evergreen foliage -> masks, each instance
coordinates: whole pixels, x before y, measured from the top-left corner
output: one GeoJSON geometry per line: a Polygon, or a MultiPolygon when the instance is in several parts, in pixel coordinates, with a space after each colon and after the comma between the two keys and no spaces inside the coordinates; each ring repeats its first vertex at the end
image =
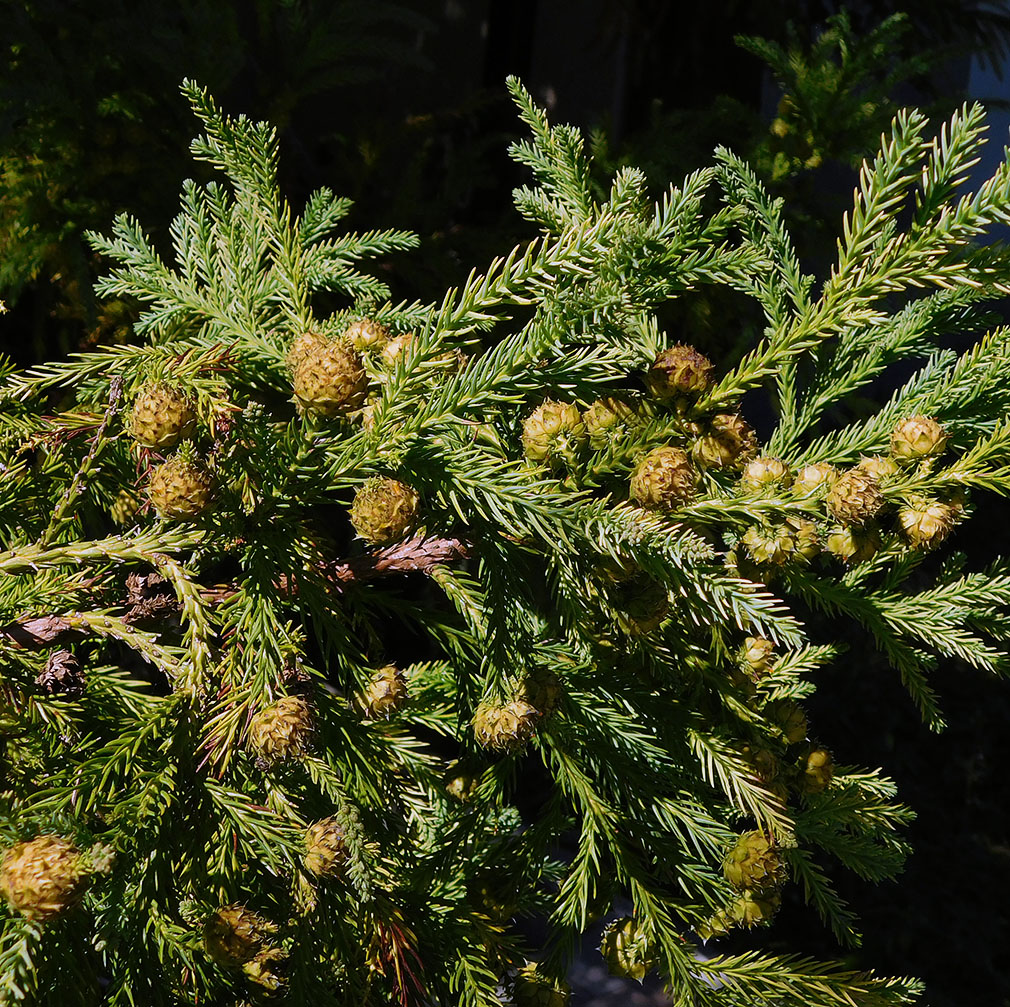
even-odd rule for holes
{"type": "Polygon", "coordinates": [[[0,489],[2,816],[0,1003],[225,1004],[263,999],[330,1004],[463,1004],[564,1002],[563,976],[577,938],[599,917],[612,922],[604,943],[610,967],[634,978],[656,969],[678,1003],[891,1006],[915,1001],[919,984],[792,956],[719,950],[722,933],[770,923],[784,884],[796,885],[843,945],[859,944],[858,918],[831,884],[840,867],[877,882],[901,870],[908,812],[883,773],[845,764],[845,739],[825,738],[835,757],[826,759],[802,710],[822,667],[839,659],[853,621],[875,640],[931,726],[943,723],[928,673],[944,657],[1002,674],[1008,661],[1010,577],[1003,559],[978,572],[931,553],[972,512],[972,492],[1010,493],[1009,329],[997,328],[959,356],[943,340],[1010,283],[1005,251],[978,239],[1010,217],[1010,159],[972,195],[961,190],[984,134],[983,110],[965,106],[933,137],[921,113],[899,112],[878,156],[864,165],[830,275],[820,284],[804,272],[775,200],[729,150],[651,203],[641,171],[621,168],[601,199],[577,129],[552,125],[515,79],[509,85],[531,135],[511,151],[534,175],[515,203],[543,231],[430,304],[402,303],[362,262],[417,245],[408,232],[339,233],[348,202],[323,189],[296,215],[277,189],[277,138],[269,125],[224,115],[195,83],[183,88],[205,130],[191,149],[226,181],[185,185],[168,259],[128,214],[91,242],[113,264],[98,293],[143,301],[139,342],[3,376],[0,489]],[[767,320],[763,338],[735,363],[672,350],[691,334],[661,332],[655,313],[668,301],[703,286],[752,296],[767,320]],[[919,367],[873,417],[833,426],[834,409],[904,360],[919,367]],[[772,392],[778,421],[761,448],[741,414],[755,388],[772,392]],[[831,616],[835,638],[810,640],[802,622],[810,609],[831,616]],[[528,915],[550,920],[546,945],[530,949],[520,923],[528,915]],[[343,334],[365,317],[385,328],[357,350],[343,334]],[[157,419],[158,443],[183,442],[164,451],[134,437],[157,419]],[[533,803],[520,790],[532,772],[547,780],[533,803]],[[321,392],[294,396],[296,378],[321,392]]]}

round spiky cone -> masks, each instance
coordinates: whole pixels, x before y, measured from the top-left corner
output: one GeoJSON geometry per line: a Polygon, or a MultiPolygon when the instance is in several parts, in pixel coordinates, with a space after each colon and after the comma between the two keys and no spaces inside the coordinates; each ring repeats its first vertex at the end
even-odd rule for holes
{"type": "Polygon", "coordinates": [[[0,890],[12,908],[30,920],[44,921],[60,915],[79,901],[87,885],[88,875],[82,870],[81,855],[72,842],[58,836],[44,835],[31,840],[17,843],[5,852],[0,869],[0,890]]]}
{"type": "Polygon", "coordinates": [[[144,384],[135,400],[129,416],[129,432],[136,441],[145,446],[160,449],[170,448],[194,432],[197,419],[196,411],[192,400],[180,386],[162,382],[144,384]]]}
{"type": "Polygon", "coordinates": [[[585,446],[588,436],[580,411],[574,404],[547,400],[535,409],[523,422],[522,443],[526,456],[533,461],[552,461],[564,458],[570,459],[585,446]]]}
{"type": "Polygon", "coordinates": [[[36,678],[36,684],[50,695],[61,695],[73,698],[81,696],[85,688],[85,678],[83,670],[77,658],[68,650],[62,649],[50,654],[44,668],[36,678]]]}
{"type": "Polygon", "coordinates": [[[784,524],[773,527],[766,525],[756,525],[749,527],[741,538],[741,542],[745,545],[750,555],[756,563],[777,566],[785,565],[793,557],[797,548],[797,540],[794,530],[789,526],[784,524]]]}
{"type": "Polygon", "coordinates": [[[957,511],[950,505],[940,501],[923,498],[916,498],[908,501],[898,509],[898,517],[903,533],[910,544],[918,548],[931,548],[939,544],[953,528],[957,517],[957,511]]]}
{"type": "Polygon", "coordinates": [[[692,446],[692,455],[695,461],[704,468],[725,468],[739,466],[756,453],[758,445],[756,434],[741,416],[733,414],[717,414],[710,419],[709,430],[698,438],[692,446]]]}
{"type": "Polygon", "coordinates": [[[311,352],[326,345],[328,339],[317,333],[307,332],[297,335],[290,345],[286,357],[286,362],[289,369],[293,373],[302,360],[311,352]]]}
{"type": "Polygon", "coordinates": [[[828,492],[836,479],[838,474],[834,466],[827,463],[815,463],[802,466],[796,474],[791,487],[793,494],[800,497],[821,496],[828,492]]]}
{"type": "Polygon", "coordinates": [[[863,524],[875,517],[884,506],[885,500],[880,491],[878,480],[873,476],[857,468],[853,468],[841,474],[833,484],[826,498],[827,507],[832,516],[844,524],[863,524]]]}
{"type": "Polygon", "coordinates": [[[213,479],[209,471],[200,463],[182,455],[178,455],[152,469],[147,488],[147,493],[155,509],[162,517],[174,520],[192,519],[200,515],[211,504],[213,479]]]}
{"type": "Polygon", "coordinates": [[[293,387],[296,399],[305,411],[325,416],[333,416],[355,410],[363,404],[367,392],[368,378],[357,352],[345,343],[337,341],[332,342],[316,339],[307,340],[301,344],[301,355],[293,367],[293,387]]]}
{"type": "Polygon", "coordinates": [[[778,892],[771,890],[758,893],[747,891],[704,923],[698,924],[695,928],[696,933],[704,940],[727,934],[731,929],[740,926],[748,928],[766,924],[773,918],[781,903],[781,897],[778,892]]]}
{"type": "Polygon", "coordinates": [[[376,671],[368,685],[359,697],[359,705],[367,718],[374,719],[387,719],[403,706],[408,697],[407,681],[403,671],[390,663],[382,667],[376,671]]]}
{"type": "Polygon", "coordinates": [[[890,447],[892,456],[901,464],[907,464],[923,458],[942,454],[949,438],[946,432],[939,422],[930,417],[918,415],[898,421],[892,433],[890,447]]]}
{"type": "Polygon", "coordinates": [[[775,840],[758,830],[741,834],[723,862],[723,872],[728,882],[738,889],[759,891],[780,886],[787,878],[787,870],[775,840]]]}
{"type": "Polygon", "coordinates": [[[522,699],[534,708],[541,717],[548,717],[556,710],[562,695],[562,686],[558,675],[553,671],[544,667],[538,667],[526,676],[522,684],[522,699]]]}
{"type": "Polygon", "coordinates": [[[766,492],[773,492],[786,488],[791,481],[792,475],[787,464],[778,458],[763,456],[751,460],[745,463],[741,476],[741,488],[747,493],[766,492]]]}
{"type": "Polygon", "coordinates": [[[331,817],[314,822],[307,828],[305,836],[305,852],[303,860],[307,870],[317,876],[329,876],[341,874],[346,866],[349,856],[346,840],[346,832],[336,817],[331,817]]]}
{"type": "Polygon", "coordinates": [[[485,702],[480,704],[474,714],[473,723],[476,740],[483,747],[510,753],[517,751],[525,745],[535,734],[540,715],[536,709],[523,699],[517,699],[501,705],[485,702]]]}
{"type": "Polygon", "coordinates": [[[639,461],[630,483],[631,496],[644,507],[665,510],[670,510],[688,501],[695,491],[695,471],[686,453],[678,447],[659,447],[649,452],[639,461]]]}
{"type": "Polygon", "coordinates": [[[226,967],[237,968],[252,960],[267,948],[269,939],[276,931],[276,926],[242,905],[229,905],[218,909],[205,921],[203,929],[203,942],[206,953],[216,963],[226,967]]]}
{"type": "Polygon", "coordinates": [[[745,639],[739,655],[742,668],[753,681],[759,681],[771,672],[775,657],[775,647],[772,641],[762,637],[749,636],[745,639]]]}
{"type": "Polygon", "coordinates": [[[351,522],[357,534],[372,544],[385,545],[399,541],[414,530],[417,522],[420,500],[416,491],[409,485],[393,478],[376,477],[366,481],[356,492],[350,511],[351,522]]]}
{"type": "Polygon", "coordinates": [[[592,446],[597,448],[605,447],[610,438],[633,423],[636,417],[634,410],[629,404],[615,397],[604,397],[592,403],[583,413],[583,422],[592,446]]]}
{"type": "Polygon", "coordinates": [[[833,779],[834,766],[831,754],[827,749],[817,746],[812,746],[801,760],[800,767],[802,774],[799,780],[799,789],[805,793],[817,793],[826,789],[833,779]]]}
{"type": "Polygon", "coordinates": [[[713,381],[714,367],[710,361],[691,346],[676,343],[673,347],[660,351],[646,376],[646,385],[655,397],[665,400],[680,396],[696,396],[708,389],[713,381]]]}
{"type": "Polygon", "coordinates": [[[539,971],[535,962],[529,962],[518,970],[514,988],[514,998],[516,1007],[566,1007],[570,1002],[570,989],[567,983],[562,980],[553,980],[539,971]]]}
{"type": "Polygon", "coordinates": [[[882,545],[880,534],[875,527],[846,526],[835,529],[828,534],[824,547],[826,551],[835,555],[847,563],[854,564],[864,562],[873,557],[882,545]]]}
{"type": "Polygon", "coordinates": [[[637,979],[640,983],[647,973],[658,964],[655,958],[650,951],[647,937],[634,917],[622,917],[610,923],[603,932],[600,949],[610,973],[615,976],[637,979]]]}
{"type": "Polygon", "coordinates": [[[273,762],[296,758],[305,753],[311,741],[314,726],[311,708],[302,696],[286,696],[260,711],[251,720],[248,733],[248,743],[254,753],[267,762],[273,762]]]}
{"type": "Polygon", "coordinates": [[[364,352],[370,350],[380,350],[392,339],[392,334],[388,328],[375,320],[367,318],[362,318],[352,322],[344,332],[344,339],[359,352],[364,352]]]}
{"type": "Polygon", "coordinates": [[[885,456],[869,456],[861,459],[857,466],[858,469],[874,477],[879,481],[884,481],[900,473],[900,467],[893,458],[885,456]]]}

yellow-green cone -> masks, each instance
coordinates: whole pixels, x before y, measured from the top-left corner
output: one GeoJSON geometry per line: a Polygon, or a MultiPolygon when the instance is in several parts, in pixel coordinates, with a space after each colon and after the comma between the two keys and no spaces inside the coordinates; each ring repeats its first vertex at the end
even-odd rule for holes
{"type": "Polygon", "coordinates": [[[639,462],[631,479],[630,486],[631,497],[645,508],[671,510],[688,501],[695,492],[696,473],[685,451],[679,448],[668,446],[654,449],[645,455],[639,462]]]}
{"type": "Polygon", "coordinates": [[[646,375],[646,385],[653,396],[662,400],[666,400],[680,396],[697,396],[711,387],[715,367],[710,361],[691,346],[677,344],[669,348],[660,351],[646,375]]]}
{"type": "Polygon", "coordinates": [[[518,970],[514,987],[514,995],[515,1007],[566,1007],[570,1002],[570,989],[567,983],[562,980],[553,980],[539,971],[535,962],[529,962],[518,970]]]}
{"type": "Polygon", "coordinates": [[[799,789],[805,793],[817,793],[826,789],[833,779],[834,766],[831,754],[827,749],[817,746],[812,746],[801,760],[800,764],[801,774],[799,781],[799,789]]]}
{"type": "Polygon", "coordinates": [[[153,468],[147,486],[149,499],[160,516],[173,520],[184,520],[196,518],[207,509],[213,497],[213,476],[203,465],[182,455],[178,455],[153,468]]]}
{"type": "Polygon", "coordinates": [[[216,963],[225,967],[238,968],[251,961],[267,947],[269,939],[276,931],[276,926],[257,914],[240,905],[228,905],[217,910],[204,922],[203,941],[205,952],[216,963]]]}
{"type": "Polygon", "coordinates": [[[702,468],[733,468],[741,465],[756,453],[758,445],[756,434],[741,416],[733,414],[717,414],[710,419],[708,431],[699,436],[692,446],[692,457],[702,468]]]}
{"type": "Polygon", "coordinates": [[[885,500],[880,491],[878,479],[856,467],[841,474],[833,484],[826,498],[827,508],[832,516],[845,525],[862,525],[877,515],[884,506],[885,500]]]}
{"type": "Polygon", "coordinates": [[[787,880],[788,872],[775,840],[758,830],[741,834],[723,862],[723,872],[727,881],[737,889],[759,891],[779,886],[787,880]]]}
{"type": "Polygon", "coordinates": [[[43,835],[28,841],[16,843],[5,852],[0,867],[0,891],[14,911],[31,920],[43,921],[59,916],[79,901],[88,883],[87,873],[82,868],[81,855],[72,842],[54,835],[43,835]]]}
{"type": "Polygon", "coordinates": [[[345,830],[334,816],[311,823],[305,833],[305,850],[303,861],[307,870],[317,876],[334,876],[342,873],[349,859],[345,830]]]}
{"type": "Polygon", "coordinates": [[[792,494],[802,498],[814,496],[819,497],[825,495],[830,489],[838,475],[836,468],[828,463],[814,463],[803,466],[798,470],[791,486],[792,494]]]}
{"type": "Polygon", "coordinates": [[[297,758],[307,751],[313,735],[314,721],[311,708],[306,700],[299,696],[286,696],[260,711],[251,720],[248,732],[248,745],[254,753],[267,762],[280,761],[297,758]]]}
{"type": "Polygon", "coordinates": [[[523,699],[516,699],[504,704],[481,703],[474,714],[473,723],[475,738],[482,747],[512,753],[523,747],[535,734],[540,715],[537,709],[523,699]]]}
{"type": "Polygon", "coordinates": [[[526,456],[533,461],[553,462],[560,459],[571,460],[586,445],[588,434],[579,409],[575,404],[548,400],[536,408],[523,422],[522,442],[526,456]]]}
{"type": "Polygon", "coordinates": [[[296,399],[304,411],[325,416],[333,416],[359,409],[364,402],[368,385],[368,378],[357,352],[351,347],[340,341],[331,342],[310,337],[299,347],[300,356],[293,367],[293,388],[296,399]]]}
{"type": "Polygon", "coordinates": [[[401,540],[416,528],[420,501],[417,492],[407,484],[395,479],[384,477],[376,477],[365,482],[356,492],[350,511],[351,522],[357,534],[368,542],[378,545],[387,545],[401,540]]]}
{"type": "Polygon", "coordinates": [[[917,415],[899,421],[892,432],[890,446],[891,454],[898,463],[907,464],[928,457],[936,456],[943,453],[949,438],[946,432],[939,422],[930,417],[917,415]]]}
{"type": "Polygon", "coordinates": [[[129,418],[129,432],[136,441],[145,446],[163,450],[171,447],[192,434],[195,429],[197,418],[195,407],[192,400],[180,386],[162,382],[153,382],[144,385],[135,399],[129,418]]]}
{"type": "Polygon", "coordinates": [[[362,318],[352,322],[344,332],[343,337],[355,350],[362,352],[373,350],[380,350],[392,339],[392,334],[388,328],[380,323],[368,318],[362,318]]]}
{"type": "Polygon", "coordinates": [[[657,966],[658,962],[650,950],[647,937],[636,919],[632,917],[623,917],[614,921],[604,930],[600,950],[612,975],[642,981],[647,973],[657,966]]]}
{"type": "Polygon", "coordinates": [[[390,663],[378,669],[367,686],[358,698],[358,705],[368,719],[387,719],[403,706],[408,697],[407,681],[403,671],[390,663]]]}

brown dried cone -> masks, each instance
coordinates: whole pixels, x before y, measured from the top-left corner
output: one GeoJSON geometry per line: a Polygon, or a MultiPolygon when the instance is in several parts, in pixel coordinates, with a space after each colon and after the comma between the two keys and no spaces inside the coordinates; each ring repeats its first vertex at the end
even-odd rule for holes
{"type": "Polygon", "coordinates": [[[937,456],[943,452],[949,439],[948,435],[939,422],[932,418],[920,415],[915,415],[898,422],[892,432],[890,446],[892,456],[901,464],[908,464],[923,458],[937,456]]]}
{"type": "Polygon", "coordinates": [[[354,321],[344,330],[343,337],[353,348],[360,352],[364,352],[372,350],[380,350],[392,339],[392,334],[388,328],[375,320],[367,318],[363,318],[354,321]]]}
{"type": "Polygon", "coordinates": [[[416,491],[410,486],[398,480],[386,477],[376,477],[366,481],[357,491],[350,509],[351,522],[358,536],[373,544],[387,545],[401,540],[416,528],[420,500],[416,491]]]}
{"type": "Polygon", "coordinates": [[[758,443],[755,431],[737,414],[717,414],[711,418],[709,431],[698,438],[692,446],[692,455],[695,461],[704,468],[727,468],[740,466],[757,452],[758,443]]]}
{"type": "Polygon", "coordinates": [[[632,978],[642,982],[646,974],[657,966],[658,961],[650,950],[648,937],[636,919],[632,917],[622,917],[610,923],[603,932],[600,951],[606,962],[608,971],[613,975],[625,978],[632,978]]]}
{"type": "Polygon", "coordinates": [[[792,493],[799,497],[823,496],[828,492],[836,479],[838,474],[834,466],[827,463],[813,463],[801,467],[796,474],[791,487],[792,493]]]}
{"type": "Polygon", "coordinates": [[[958,511],[949,504],[921,497],[917,497],[905,501],[898,511],[898,518],[903,533],[912,546],[925,549],[932,548],[944,540],[956,524],[958,511]]]}
{"type": "Polygon", "coordinates": [[[203,943],[205,952],[216,963],[225,967],[238,968],[251,961],[259,954],[267,949],[269,940],[277,931],[277,926],[242,905],[229,905],[217,909],[205,922],[203,928],[203,943]]]}
{"type": "Polygon", "coordinates": [[[856,467],[841,474],[834,483],[826,498],[827,507],[831,515],[845,525],[862,525],[877,515],[884,506],[885,500],[880,490],[878,479],[856,467]]]}
{"type": "Polygon", "coordinates": [[[635,411],[629,404],[615,397],[605,397],[592,403],[582,414],[583,422],[591,445],[595,448],[605,447],[612,437],[631,426],[637,418],[635,411]]]}
{"type": "Polygon", "coordinates": [[[349,853],[346,841],[346,832],[336,817],[328,817],[311,824],[306,831],[304,840],[305,850],[303,861],[306,869],[317,877],[342,875],[349,859],[349,853]]]}
{"type": "Polygon", "coordinates": [[[250,722],[247,738],[249,747],[260,758],[268,763],[297,758],[308,750],[314,730],[314,720],[310,704],[302,696],[286,696],[271,705],[259,711],[250,722]]]}
{"type": "Polygon", "coordinates": [[[180,386],[162,382],[153,382],[143,385],[131,409],[128,422],[130,435],[141,445],[164,450],[173,446],[194,432],[197,420],[196,410],[192,400],[180,386]]]}
{"type": "Polygon", "coordinates": [[[387,719],[402,707],[408,698],[408,688],[405,673],[391,663],[378,669],[365,689],[358,697],[358,706],[368,719],[387,719]]]}
{"type": "Polygon", "coordinates": [[[575,404],[548,400],[538,406],[523,422],[522,442],[526,456],[533,461],[554,461],[560,459],[571,459],[586,445],[588,435],[580,412],[575,404]]]}
{"type": "Polygon", "coordinates": [[[293,368],[293,390],[298,403],[306,412],[327,416],[350,412],[361,407],[367,394],[368,378],[358,353],[345,343],[339,341],[309,340],[304,345],[304,353],[293,368]]]}
{"type": "Polygon", "coordinates": [[[514,986],[514,997],[515,1007],[566,1007],[570,1002],[570,988],[564,980],[552,979],[540,972],[535,962],[529,962],[518,970],[514,986]]]}
{"type": "Polygon", "coordinates": [[[707,921],[694,927],[696,932],[703,940],[727,934],[732,928],[740,926],[748,929],[769,923],[781,906],[781,896],[778,892],[769,890],[760,892],[747,891],[707,921]]]}
{"type": "Polygon", "coordinates": [[[775,839],[758,830],[741,834],[723,862],[723,873],[727,881],[737,889],[744,890],[761,891],[778,887],[788,879],[788,870],[775,839]]]}
{"type": "Polygon", "coordinates": [[[72,842],[59,836],[43,835],[27,841],[17,843],[5,852],[0,869],[0,891],[11,907],[29,920],[44,921],[64,913],[79,901],[87,887],[88,877],[81,861],[81,855],[72,842]]]}
{"type": "Polygon", "coordinates": [[[641,458],[631,479],[630,488],[631,497],[644,507],[654,509],[671,510],[688,501],[695,492],[696,473],[685,451],[679,448],[666,446],[654,449],[641,458]]]}
{"type": "Polygon", "coordinates": [[[791,744],[803,741],[806,737],[808,726],[805,713],[797,703],[791,700],[778,700],[767,707],[765,711],[770,720],[778,726],[786,742],[791,744]]]}
{"type": "Polygon", "coordinates": [[[781,566],[789,562],[794,556],[797,546],[796,535],[792,528],[784,524],[773,527],[766,525],[749,527],[740,539],[754,562],[764,565],[781,566]]]}
{"type": "Polygon", "coordinates": [[[663,400],[684,396],[698,396],[711,386],[715,369],[710,361],[691,346],[680,344],[660,351],[646,375],[646,385],[653,396],[663,400]]]}
{"type": "Polygon", "coordinates": [[[542,718],[547,718],[556,710],[560,702],[563,690],[560,678],[553,670],[543,667],[537,667],[525,677],[522,684],[521,698],[536,710],[542,718]]]}
{"type": "Polygon", "coordinates": [[[824,550],[853,565],[869,560],[878,552],[883,544],[878,530],[872,526],[843,526],[830,531],[824,542],[824,550]]]}
{"type": "Polygon", "coordinates": [[[831,753],[825,748],[818,746],[811,746],[801,759],[799,764],[800,774],[798,785],[801,792],[806,793],[819,793],[828,787],[832,780],[834,769],[831,753]]]}
{"type": "Polygon", "coordinates": [[[659,628],[667,617],[670,608],[668,589],[662,584],[642,571],[621,581],[612,592],[618,625],[625,632],[633,636],[645,635],[659,628]]]}
{"type": "Polygon", "coordinates": [[[473,724],[476,741],[483,747],[513,754],[520,749],[534,736],[540,716],[538,710],[523,699],[516,699],[504,704],[497,704],[485,701],[478,706],[473,716],[473,724]]]}
{"type": "Polygon", "coordinates": [[[205,511],[211,502],[213,494],[213,478],[210,472],[199,462],[182,455],[177,455],[152,469],[147,486],[148,498],[161,517],[173,520],[193,519],[205,511]]]}
{"type": "Polygon", "coordinates": [[[787,464],[780,459],[772,457],[763,456],[751,460],[745,463],[742,471],[740,483],[742,490],[748,493],[759,493],[774,492],[787,488],[791,481],[792,474],[787,464]]]}
{"type": "Polygon", "coordinates": [[[51,695],[62,695],[72,699],[81,696],[85,689],[85,679],[84,672],[77,658],[69,650],[61,649],[50,654],[43,669],[36,678],[36,683],[42,690],[51,695]]]}
{"type": "Polygon", "coordinates": [[[747,636],[739,652],[740,665],[752,681],[758,682],[772,672],[775,658],[775,646],[773,642],[763,637],[747,636]]]}

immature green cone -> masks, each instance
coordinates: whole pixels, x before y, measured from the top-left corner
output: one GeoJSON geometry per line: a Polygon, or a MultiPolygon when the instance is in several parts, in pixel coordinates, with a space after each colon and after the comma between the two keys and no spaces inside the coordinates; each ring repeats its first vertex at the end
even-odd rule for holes
{"type": "Polygon", "coordinates": [[[828,534],[824,544],[824,550],[853,565],[864,562],[872,558],[882,546],[880,534],[873,526],[862,527],[856,526],[844,526],[833,530],[828,534]]]}
{"type": "Polygon", "coordinates": [[[711,387],[715,368],[710,361],[691,346],[676,344],[672,347],[660,351],[646,375],[646,385],[653,396],[662,400],[683,396],[697,396],[711,387]]]}
{"type": "Polygon", "coordinates": [[[240,905],[229,905],[218,909],[205,921],[203,929],[203,943],[205,952],[216,963],[225,967],[238,968],[252,960],[266,948],[269,940],[276,933],[277,927],[257,914],[240,905]]]}
{"type": "Polygon", "coordinates": [[[314,721],[311,708],[306,700],[299,696],[286,696],[260,711],[251,719],[248,732],[248,745],[255,754],[268,763],[298,758],[307,751],[313,735],[314,721]]]}
{"type": "Polygon", "coordinates": [[[747,891],[728,907],[729,916],[735,924],[748,929],[769,923],[778,910],[781,904],[781,896],[777,891],[771,890],[757,892],[747,891]]]}
{"type": "Polygon", "coordinates": [[[374,674],[369,684],[358,698],[358,705],[368,719],[387,719],[403,706],[408,697],[407,681],[403,671],[390,663],[382,667],[374,674]]]}
{"type": "Polygon", "coordinates": [[[799,742],[805,739],[808,727],[806,716],[799,704],[789,700],[779,700],[769,705],[766,711],[770,719],[777,724],[785,740],[791,744],[799,742]]]}
{"type": "Polygon", "coordinates": [[[801,775],[799,779],[799,789],[805,793],[817,793],[826,789],[833,779],[834,768],[831,754],[827,749],[817,746],[812,746],[807,752],[800,762],[801,775]]]}
{"type": "Polygon", "coordinates": [[[773,642],[763,637],[748,636],[744,641],[739,654],[741,666],[751,680],[757,682],[771,673],[775,658],[775,646],[773,642]]]}
{"type": "Polygon", "coordinates": [[[751,460],[745,463],[741,475],[741,488],[747,493],[772,493],[785,489],[791,482],[792,474],[787,464],[778,458],[763,456],[751,460]]]}
{"type": "Polygon", "coordinates": [[[286,356],[286,363],[289,369],[293,373],[301,362],[312,352],[317,352],[327,345],[328,339],[317,333],[308,332],[297,335],[289,346],[286,356]]]}
{"type": "Polygon", "coordinates": [[[787,881],[788,871],[775,840],[759,830],[741,834],[723,862],[723,872],[727,881],[737,889],[759,891],[776,887],[787,881]]]}
{"type": "Polygon", "coordinates": [[[878,480],[873,476],[857,468],[853,468],[841,474],[834,483],[826,498],[827,507],[832,516],[842,523],[848,525],[862,525],[877,515],[886,503],[880,491],[878,480]]]}
{"type": "Polygon", "coordinates": [[[522,438],[523,448],[527,457],[534,461],[553,461],[563,458],[570,459],[585,446],[588,436],[580,411],[575,404],[548,400],[539,406],[524,420],[522,438]]]}
{"type": "Polygon", "coordinates": [[[388,328],[380,323],[368,318],[354,320],[344,331],[343,338],[357,351],[381,350],[392,338],[392,334],[388,328]]]}
{"type": "Polygon", "coordinates": [[[287,981],[281,970],[287,956],[282,949],[275,947],[268,947],[240,967],[248,981],[256,987],[260,997],[270,998],[274,994],[286,987],[287,981]]]}
{"type": "Polygon", "coordinates": [[[838,475],[836,468],[828,463],[815,463],[802,466],[796,474],[791,486],[792,493],[799,497],[823,496],[829,491],[838,475]]]}
{"type": "Polygon", "coordinates": [[[553,980],[539,971],[535,962],[529,962],[518,970],[514,987],[514,997],[515,1007],[566,1007],[570,1002],[570,988],[564,980],[553,980]]]}
{"type": "Polygon", "coordinates": [[[540,716],[538,710],[523,699],[517,699],[501,705],[483,702],[478,706],[474,714],[473,723],[475,738],[482,747],[513,754],[520,749],[534,736],[540,716]]]}
{"type": "Polygon", "coordinates": [[[449,766],[443,777],[443,784],[448,795],[461,803],[466,803],[471,800],[480,782],[479,776],[467,770],[460,762],[456,761],[449,766]]]}
{"type": "Polygon", "coordinates": [[[606,962],[608,970],[612,975],[642,981],[647,973],[658,965],[658,961],[650,951],[648,938],[634,917],[622,917],[609,924],[603,933],[601,942],[600,951],[606,962]]]}
{"type": "Polygon", "coordinates": [[[345,830],[336,817],[331,817],[313,822],[306,831],[304,840],[305,850],[303,860],[306,870],[319,877],[339,875],[343,873],[349,859],[345,830]]]}
{"type": "Polygon", "coordinates": [[[124,526],[133,523],[142,502],[138,494],[131,489],[122,489],[117,494],[109,510],[110,517],[117,525],[124,526]]]}
{"type": "Polygon", "coordinates": [[[796,536],[792,528],[783,524],[773,527],[766,525],[754,525],[747,529],[741,539],[751,557],[756,563],[764,565],[781,566],[790,561],[796,552],[797,544],[796,536]]]}
{"type": "Polygon", "coordinates": [[[367,394],[368,378],[356,350],[342,342],[320,340],[303,343],[304,353],[293,368],[293,388],[296,399],[306,412],[329,416],[350,412],[361,407],[367,394]]]}
{"type": "Polygon", "coordinates": [[[72,842],[55,835],[43,835],[31,840],[17,843],[5,851],[0,869],[0,891],[13,910],[30,920],[43,921],[56,917],[68,910],[80,900],[88,883],[88,875],[82,868],[81,855],[72,842]]]}
{"type": "Polygon", "coordinates": [[[420,501],[418,494],[412,487],[398,480],[386,477],[377,477],[368,480],[357,490],[350,511],[350,519],[355,531],[360,537],[373,544],[387,545],[401,540],[416,528],[420,501]]]}
{"type": "Polygon", "coordinates": [[[183,520],[196,518],[207,509],[213,498],[213,478],[210,472],[199,462],[179,454],[152,469],[147,486],[149,499],[160,516],[173,520],[183,520]]]}
{"type": "Polygon", "coordinates": [[[669,613],[669,593],[666,586],[643,572],[639,572],[619,582],[612,592],[616,611],[618,625],[625,632],[633,636],[645,635],[659,628],[669,613]]]}
{"type": "Polygon", "coordinates": [[[946,503],[919,497],[907,501],[898,509],[898,519],[903,533],[910,544],[915,547],[924,549],[933,548],[945,539],[956,523],[957,513],[953,507],[946,503]]]}
{"type": "Polygon", "coordinates": [[[880,481],[891,478],[900,472],[900,468],[894,458],[886,456],[871,456],[862,458],[856,467],[880,481]]]}
{"type": "Polygon", "coordinates": [[[793,559],[809,562],[821,552],[822,546],[817,527],[813,521],[795,516],[786,518],[785,526],[792,530],[794,541],[793,559]]]}
{"type": "Polygon", "coordinates": [[[632,424],[636,418],[634,410],[629,404],[617,398],[605,397],[592,403],[582,414],[583,422],[591,444],[595,448],[604,448],[611,438],[632,424]]]}
{"type": "Polygon", "coordinates": [[[180,386],[162,382],[144,384],[135,400],[129,416],[129,432],[138,443],[145,446],[160,449],[170,448],[194,432],[197,420],[196,411],[192,400],[180,386]]]}
{"type": "Polygon", "coordinates": [[[935,456],[942,454],[949,438],[943,427],[934,418],[917,415],[899,421],[892,432],[890,446],[892,456],[901,464],[907,464],[923,458],[935,456]]]}
{"type": "Polygon", "coordinates": [[[561,681],[555,672],[545,667],[537,667],[522,682],[521,698],[536,710],[543,719],[549,716],[557,709],[563,692],[561,681]]]}
{"type": "Polygon", "coordinates": [[[675,447],[660,447],[649,452],[640,460],[631,479],[630,490],[632,498],[644,507],[654,509],[671,510],[688,501],[694,493],[696,473],[685,451],[675,447]]]}
{"type": "Polygon", "coordinates": [[[709,431],[701,435],[692,445],[692,457],[702,468],[733,468],[741,465],[756,453],[758,446],[756,434],[743,418],[734,414],[716,414],[709,422],[709,431]]]}

